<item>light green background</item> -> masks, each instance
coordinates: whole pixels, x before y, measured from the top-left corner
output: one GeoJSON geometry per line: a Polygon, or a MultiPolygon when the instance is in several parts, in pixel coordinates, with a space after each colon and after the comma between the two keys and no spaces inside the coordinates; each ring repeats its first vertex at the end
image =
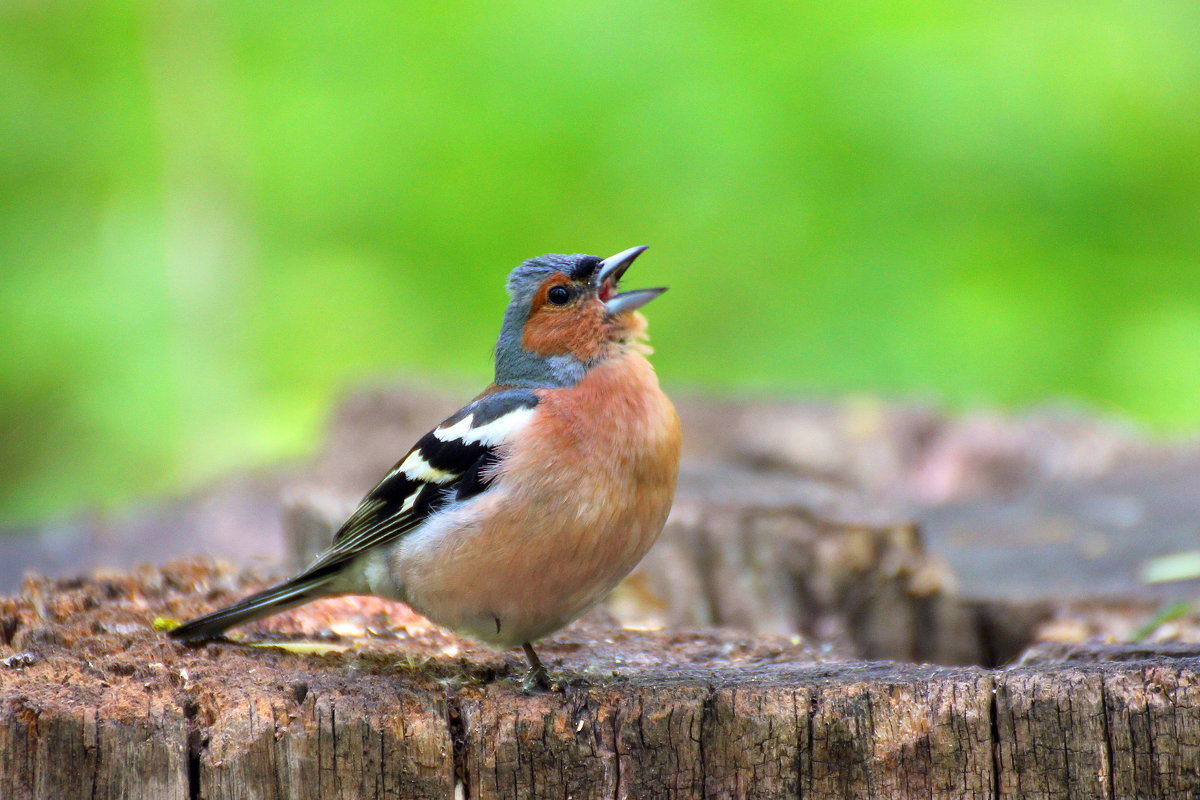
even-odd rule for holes
{"type": "Polygon", "coordinates": [[[358,379],[401,371],[484,384],[503,301],[503,274],[523,258],[549,251],[608,253],[636,244],[652,244],[629,278],[674,289],[649,309],[660,371],[669,386],[937,397],[955,405],[1021,406],[1064,396],[1174,432],[1200,429],[1200,5],[1190,2],[667,3],[354,2],[350,3],[209,2],[4,2],[0,16],[0,521],[26,521],[188,486],[231,466],[262,463],[309,451],[336,392],[358,379]]]}

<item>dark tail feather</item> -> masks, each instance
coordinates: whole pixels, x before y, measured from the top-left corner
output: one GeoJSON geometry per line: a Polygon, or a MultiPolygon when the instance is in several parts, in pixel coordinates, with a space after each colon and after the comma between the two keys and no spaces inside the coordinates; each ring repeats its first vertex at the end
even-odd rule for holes
{"type": "Polygon", "coordinates": [[[330,594],[326,587],[337,574],[331,571],[324,574],[303,574],[249,596],[232,605],[189,621],[170,631],[170,637],[190,642],[200,642],[215,638],[229,628],[281,612],[330,594]]]}

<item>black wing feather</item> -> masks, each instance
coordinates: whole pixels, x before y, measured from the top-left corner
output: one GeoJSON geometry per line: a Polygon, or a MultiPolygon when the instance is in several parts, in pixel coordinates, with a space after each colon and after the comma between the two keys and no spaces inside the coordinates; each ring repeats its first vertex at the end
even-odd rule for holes
{"type": "Polygon", "coordinates": [[[433,431],[426,434],[363,499],[356,510],[335,535],[331,548],[323,553],[309,569],[318,569],[351,560],[368,549],[398,538],[419,525],[448,502],[459,502],[480,494],[493,483],[492,467],[499,461],[498,445],[469,440],[471,432],[518,410],[534,408],[538,402],[537,394],[527,389],[511,389],[487,395],[471,403],[441,423],[436,430],[444,430],[462,422],[469,415],[473,416],[466,436],[444,440],[433,431]],[[407,474],[399,468],[414,453],[418,453],[427,465],[445,475],[441,482],[425,480],[407,474]]]}
{"type": "Polygon", "coordinates": [[[464,501],[485,491],[494,480],[492,467],[499,461],[499,440],[505,438],[495,430],[490,437],[481,428],[515,411],[534,408],[539,400],[531,390],[510,389],[487,395],[465,407],[424,437],[364,498],[358,508],[337,533],[332,546],[301,573],[285,582],[255,594],[231,606],[185,623],[170,634],[187,642],[209,640],[229,628],[307,602],[330,593],[330,585],[336,583],[342,566],[371,548],[403,536],[447,503],[464,501]],[[417,476],[407,474],[399,468],[416,452],[421,458],[409,467],[417,476]],[[445,430],[464,421],[468,415],[473,415],[457,437],[445,430]]]}

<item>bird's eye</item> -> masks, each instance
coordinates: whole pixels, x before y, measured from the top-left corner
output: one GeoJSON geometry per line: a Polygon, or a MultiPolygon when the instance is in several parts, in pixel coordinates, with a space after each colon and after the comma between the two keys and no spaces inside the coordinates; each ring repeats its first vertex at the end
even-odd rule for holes
{"type": "Polygon", "coordinates": [[[554,305],[564,305],[570,300],[570,292],[566,287],[559,285],[550,288],[547,294],[547,298],[550,303],[554,305]]]}

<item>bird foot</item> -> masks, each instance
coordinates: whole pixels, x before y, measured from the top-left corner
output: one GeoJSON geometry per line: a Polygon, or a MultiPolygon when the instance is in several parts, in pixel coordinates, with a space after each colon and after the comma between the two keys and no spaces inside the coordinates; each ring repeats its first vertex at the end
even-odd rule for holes
{"type": "Polygon", "coordinates": [[[530,668],[522,684],[524,694],[531,694],[537,691],[561,691],[560,687],[550,682],[548,673],[544,666],[529,643],[522,645],[529,662],[530,668]]]}
{"type": "Polygon", "coordinates": [[[538,667],[531,667],[522,682],[522,692],[525,694],[531,694],[553,690],[555,688],[551,683],[547,671],[539,665],[538,667]]]}

